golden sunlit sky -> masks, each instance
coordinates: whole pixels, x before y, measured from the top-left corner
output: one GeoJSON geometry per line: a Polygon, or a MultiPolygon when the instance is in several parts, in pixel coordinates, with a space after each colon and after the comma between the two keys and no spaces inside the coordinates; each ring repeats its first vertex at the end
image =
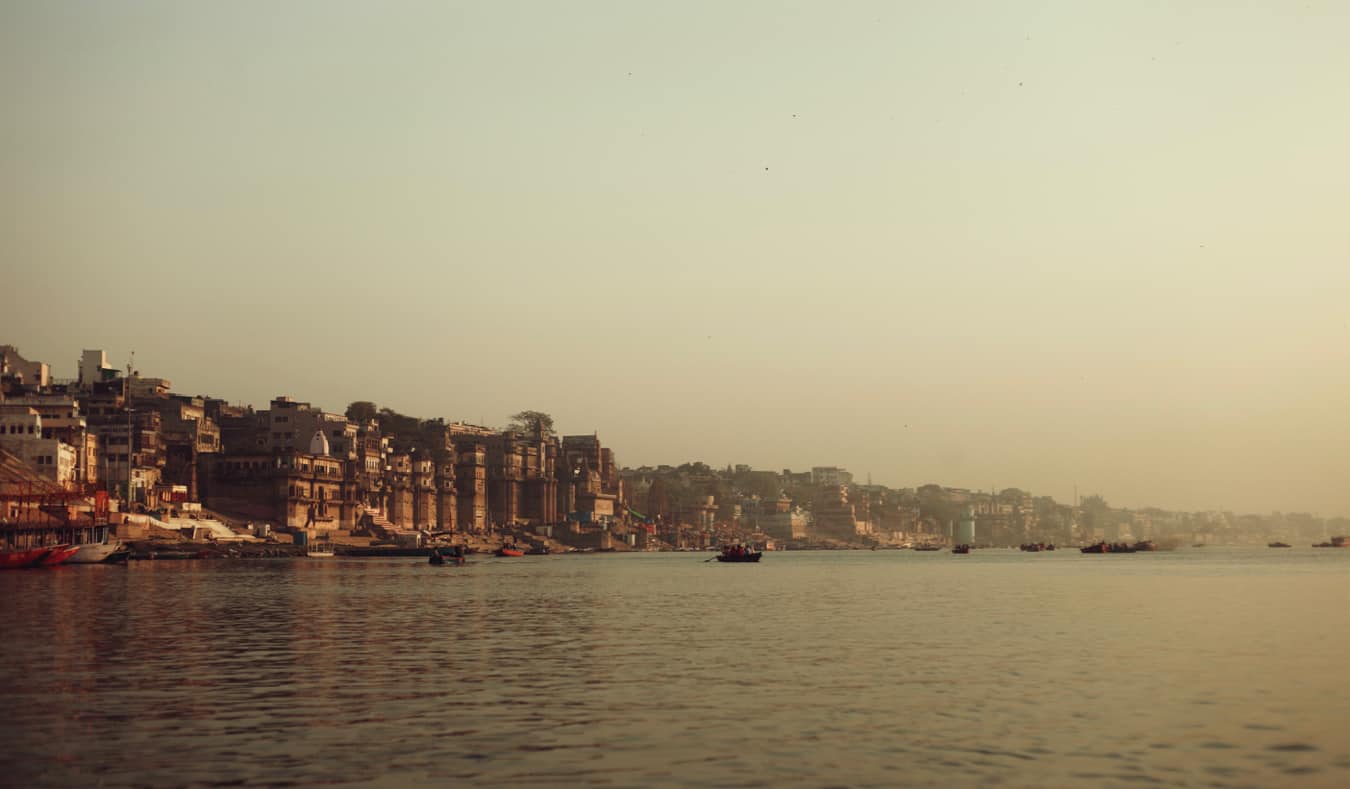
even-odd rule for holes
{"type": "Polygon", "coordinates": [[[172,379],[175,389],[259,405],[282,393],[337,411],[359,398],[408,413],[500,425],[522,408],[550,411],[563,433],[598,433],[626,466],[700,460],[776,469],[837,464],[891,486],[1019,487],[1071,501],[1074,486],[1121,506],[1350,514],[1350,244],[1344,210],[1350,201],[1350,4],[1339,2],[1175,3],[993,2],[362,2],[11,2],[0,7],[0,151],[5,299],[0,338],[70,378],[82,348],[106,348],[111,362],[172,379]]]}

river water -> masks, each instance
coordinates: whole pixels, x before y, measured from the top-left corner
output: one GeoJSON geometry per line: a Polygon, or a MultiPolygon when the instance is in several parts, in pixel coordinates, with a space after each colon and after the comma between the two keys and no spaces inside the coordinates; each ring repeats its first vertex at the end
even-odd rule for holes
{"type": "Polygon", "coordinates": [[[697,554],[600,555],[481,559],[464,567],[433,567],[414,559],[166,561],[0,573],[4,625],[0,648],[0,785],[253,785],[954,786],[1350,786],[1350,550],[1208,548],[1118,556],[983,550],[968,556],[907,552],[771,553],[758,565],[722,565],[697,554]]]}

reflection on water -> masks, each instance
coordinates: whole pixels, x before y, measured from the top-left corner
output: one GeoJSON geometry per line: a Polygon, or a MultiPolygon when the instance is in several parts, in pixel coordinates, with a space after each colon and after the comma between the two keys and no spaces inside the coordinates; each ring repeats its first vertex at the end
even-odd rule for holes
{"type": "Polygon", "coordinates": [[[1010,785],[1343,786],[1350,783],[1342,732],[1350,719],[1350,685],[1345,678],[1350,551],[1209,550],[1123,556],[979,551],[970,556],[904,552],[770,554],[761,565],[721,565],[690,554],[484,559],[465,567],[433,567],[416,560],[152,562],[0,574],[5,623],[0,668],[6,715],[0,729],[0,782],[10,785],[210,785],[324,783],[539,785],[1010,785]]]}

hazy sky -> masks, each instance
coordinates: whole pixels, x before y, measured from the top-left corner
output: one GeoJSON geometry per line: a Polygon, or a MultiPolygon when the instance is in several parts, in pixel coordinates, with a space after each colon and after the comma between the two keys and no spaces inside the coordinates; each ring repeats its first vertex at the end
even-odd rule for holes
{"type": "Polygon", "coordinates": [[[529,2],[8,2],[0,8],[0,205],[5,286],[0,338],[72,377],[81,348],[106,348],[112,361],[174,380],[176,390],[259,404],[282,392],[336,411],[361,398],[406,412],[499,425],[521,408],[551,411],[563,433],[597,432],[627,466],[700,460],[776,469],[838,464],[886,485],[1018,486],[1069,501],[1075,484],[1118,505],[1350,513],[1350,3],[1338,2],[529,2]]]}

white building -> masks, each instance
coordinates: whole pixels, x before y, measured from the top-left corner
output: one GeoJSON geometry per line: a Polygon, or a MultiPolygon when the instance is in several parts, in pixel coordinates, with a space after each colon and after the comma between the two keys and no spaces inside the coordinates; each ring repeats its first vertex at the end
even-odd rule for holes
{"type": "Polygon", "coordinates": [[[79,403],[72,395],[43,395],[39,394],[9,398],[0,404],[0,413],[11,411],[18,413],[34,411],[41,417],[40,437],[44,439],[57,439],[73,448],[76,453],[75,481],[81,483],[94,483],[98,482],[99,444],[97,436],[89,430],[85,418],[80,411],[79,403]]]}
{"type": "Polygon", "coordinates": [[[84,350],[78,365],[78,377],[77,382],[80,387],[87,390],[95,383],[115,379],[118,375],[118,371],[108,365],[105,352],[101,350],[84,350]]]}
{"type": "Polygon", "coordinates": [[[48,387],[51,382],[49,365],[41,362],[31,362],[24,358],[13,345],[0,345],[0,375],[7,376],[12,376],[20,380],[26,387],[48,387]]]}
{"type": "Polygon", "coordinates": [[[35,408],[8,406],[0,409],[0,447],[13,454],[36,469],[40,475],[62,486],[68,486],[76,481],[77,454],[75,448],[56,438],[43,438],[42,417],[35,408]]]}

